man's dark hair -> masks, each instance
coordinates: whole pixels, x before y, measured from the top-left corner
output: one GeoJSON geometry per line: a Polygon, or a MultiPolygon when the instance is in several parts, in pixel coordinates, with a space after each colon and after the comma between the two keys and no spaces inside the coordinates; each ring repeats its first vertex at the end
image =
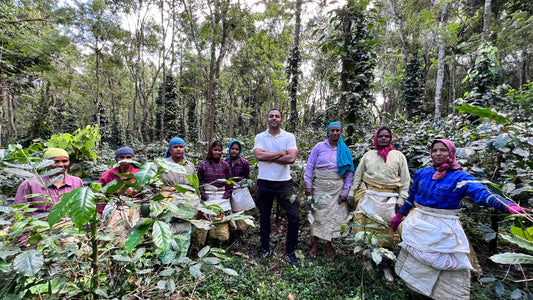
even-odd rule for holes
{"type": "Polygon", "coordinates": [[[277,108],[273,108],[269,110],[267,116],[269,115],[271,111],[278,111],[279,112],[281,117],[283,117],[283,116],[282,112],[278,109],[277,108]]]}

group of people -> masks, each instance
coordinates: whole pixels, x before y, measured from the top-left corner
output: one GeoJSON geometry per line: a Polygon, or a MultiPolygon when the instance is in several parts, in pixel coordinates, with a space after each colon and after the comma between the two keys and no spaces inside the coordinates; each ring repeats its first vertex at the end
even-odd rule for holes
{"type": "MultiPolygon", "coordinates": [[[[479,205],[493,207],[502,212],[513,214],[524,213],[528,210],[490,191],[467,172],[463,171],[457,160],[455,143],[445,139],[437,139],[432,142],[430,149],[432,164],[415,172],[412,184],[409,173],[406,157],[392,147],[392,131],[387,127],[381,127],[374,134],[374,149],[363,155],[355,172],[345,156],[349,151],[338,136],[342,129],[339,123],[331,123],[327,130],[327,140],[319,143],[313,148],[305,170],[306,195],[312,196],[315,208],[311,217],[313,239],[309,257],[316,258],[320,238],[327,241],[327,259],[334,260],[331,238],[337,237],[341,225],[347,223],[344,218],[347,214],[346,195],[352,189],[356,211],[353,222],[359,225],[353,231],[362,231],[369,222],[380,224],[382,228],[373,226],[369,231],[379,236],[378,246],[389,247],[399,245],[401,249],[395,265],[395,273],[405,281],[410,288],[423,295],[435,299],[469,299],[470,285],[470,271],[474,270],[472,261],[475,255],[459,221],[460,201],[467,196],[471,198],[479,205]]],[[[389,267],[391,261],[384,258],[384,275],[388,282],[393,280],[389,267]]]]}
{"type": "MultiPolygon", "coordinates": [[[[355,170],[351,153],[341,137],[342,127],[340,123],[334,122],[329,124],[326,133],[327,139],[317,144],[311,151],[304,173],[305,194],[312,199],[312,209],[308,218],[311,224],[312,242],[308,255],[312,259],[317,257],[320,240],[325,240],[327,260],[335,260],[335,252],[330,241],[339,236],[348,215],[347,198],[353,192],[356,212],[353,222],[362,225],[358,230],[364,230],[366,223],[376,223],[382,225],[380,231],[372,227],[373,234],[377,233],[380,239],[379,246],[392,247],[398,244],[401,248],[395,267],[396,274],[406,282],[409,287],[427,297],[438,299],[469,299],[471,262],[474,255],[459,220],[460,201],[467,196],[471,198],[479,205],[493,207],[502,212],[513,214],[525,213],[529,210],[491,192],[458,164],[455,145],[447,139],[437,139],[432,142],[430,149],[432,165],[418,170],[414,175],[412,185],[406,157],[392,146],[392,130],[387,127],[380,127],[374,134],[374,149],[364,154],[355,170]]],[[[288,222],[286,250],[288,262],[293,266],[299,266],[294,251],[298,237],[298,225],[300,218],[298,212],[299,199],[293,199],[293,188],[289,165],[295,161],[297,150],[294,135],[281,129],[282,115],[278,109],[269,110],[267,118],[269,129],[255,137],[254,154],[259,163],[257,206],[260,214],[261,249],[257,258],[261,259],[269,256],[270,217],[273,200],[276,196],[286,213],[288,222]]],[[[387,281],[394,280],[388,267],[389,261],[385,261],[384,273],[387,281]]]]}
{"type": "MultiPolygon", "coordinates": [[[[343,141],[341,123],[333,122],[327,128],[325,141],[319,142],[311,151],[304,173],[305,193],[312,201],[312,209],[308,217],[311,224],[312,241],[308,256],[314,260],[319,252],[320,240],[326,241],[326,258],[331,261],[335,259],[335,251],[332,245],[332,239],[340,237],[341,226],[347,223],[349,195],[353,195],[356,212],[353,222],[362,225],[354,231],[363,230],[369,222],[380,224],[382,229],[377,231],[380,238],[379,245],[385,247],[401,246],[401,250],[395,265],[395,272],[414,290],[428,297],[439,299],[469,299],[472,250],[459,221],[460,201],[467,195],[480,205],[493,207],[500,211],[512,214],[524,213],[528,210],[490,191],[461,168],[457,161],[455,145],[449,140],[437,139],[432,142],[430,149],[432,165],[418,170],[414,175],[412,185],[406,157],[392,146],[392,130],[383,126],[374,133],[374,149],[366,153],[355,168],[350,150],[343,141]]],[[[290,168],[297,158],[297,145],[294,135],[282,129],[282,113],[277,109],[271,109],[267,116],[268,129],[254,137],[253,153],[258,163],[257,192],[255,203],[260,215],[260,247],[256,261],[270,257],[271,212],[275,198],[284,210],[287,218],[286,259],[291,266],[298,267],[299,263],[295,253],[297,247],[300,221],[299,199],[295,196],[290,168]]],[[[189,200],[200,201],[205,205],[216,204],[224,210],[214,214],[200,213],[199,218],[212,220],[239,210],[232,207],[232,192],[241,186],[228,183],[229,178],[237,182],[249,178],[250,163],[242,157],[242,143],[236,139],[227,145],[229,157],[222,160],[223,144],[219,141],[210,142],[206,159],[196,168],[185,156],[186,143],[182,138],[175,138],[170,141],[165,156],[165,161],[183,166],[188,174],[198,174],[200,199],[193,193],[183,195],[175,192],[174,198],[185,197],[189,200]]],[[[35,182],[27,181],[20,185],[14,203],[44,200],[40,197],[28,198],[24,195],[39,193],[49,195],[53,203],[57,203],[61,194],[82,186],[81,179],[66,174],[69,164],[68,153],[61,149],[47,149],[43,158],[55,161],[49,168],[61,168],[62,180],[56,181],[46,190],[35,182]]],[[[102,174],[100,181],[103,186],[124,173],[134,174],[139,170],[134,164],[127,162],[102,174]]],[[[186,174],[170,171],[159,177],[170,190],[176,185],[189,185],[186,174]]],[[[132,148],[125,147],[117,150],[116,161],[133,159],[134,155],[132,148]]],[[[227,225],[219,224],[212,236],[224,240],[228,238],[227,225]]],[[[36,204],[32,214],[49,211],[52,205],[36,204]]],[[[385,279],[392,280],[389,267],[390,261],[385,261],[385,279]]],[[[98,206],[98,213],[104,213],[103,206],[98,206]]],[[[237,238],[240,230],[234,230],[237,238]]]]}

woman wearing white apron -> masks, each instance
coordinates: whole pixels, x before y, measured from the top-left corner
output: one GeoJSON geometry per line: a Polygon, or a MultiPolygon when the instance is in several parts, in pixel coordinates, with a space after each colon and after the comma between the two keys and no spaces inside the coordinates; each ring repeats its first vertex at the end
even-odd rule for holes
{"type": "MultiPolygon", "coordinates": [[[[356,190],[354,197],[357,212],[353,221],[360,226],[353,229],[354,233],[366,230],[369,234],[378,232],[377,246],[392,248],[399,242],[399,235],[394,233],[389,225],[391,219],[395,216],[397,208],[401,207],[408,195],[410,177],[406,157],[399,151],[394,149],[391,144],[393,135],[391,130],[384,126],[376,130],[374,137],[374,149],[364,154],[359,163],[354,175],[353,186],[356,190]],[[369,225],[375,223],[378,225],[369,225]]],[[[384,276],[388,282],[393,282],[391,261],[385,257],[382,261],[384,276]]]]}
{"type": "Polygon", "coordinates": [[[503,212],[514,214],[524,212],[525,209],[497,195],[490,193],[485,186],[475,181],[473,176],[462,170],[456,159],[456,148],[452,141],[437,138],[432,144],[430,153],[433,162],[433,166],[422,168],[415,173],[413,183],[409,191],[409,197],[398,213],[391,221],[391,226],[395,231],[404,217],[408,215],[401,227],[402,240],[400,244],[402,248],[397,260],[395,271],[407,284],[410,288],[426,296],[436,299],[470,299],[470,272],[473,268],[470,259],[470,247],[458,217],[460,202],[464,197],[469,196],[479,205],[493,207],[503,212]],[[457,186],[459,182],[467,182],[463,185],[457,186]]]}
{"type": "Polygon", "coordinates": [[[341,225],[345,223],[345,219],[348,215],[347,196],[351,186],[354,168],[351,153],[348,147],[345,145],[341,136],[342,128],[340,123],[334,122],[329,124],[327,131],[327,135],[328,139],[317,144],[313,149],[309,157],[305,170],[304,179],[306,187],[305,192],[306,196],[313,196],[313,211],[309,214],[308,218],[311,224],[313,239],[311,249],[309,253],[310,258],[315,259],[317,256],[319,245],[319,239],[327,240],[327,259],[331,261],[335,259],[335,252],[331,244],[331,240],[340,236],[341,225]]]}

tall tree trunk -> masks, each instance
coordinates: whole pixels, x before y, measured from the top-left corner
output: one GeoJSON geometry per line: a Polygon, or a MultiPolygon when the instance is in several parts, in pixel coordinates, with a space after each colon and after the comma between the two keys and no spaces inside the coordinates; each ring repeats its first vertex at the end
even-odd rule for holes
{"type": "Polygon", "coordinates": [[[522,87],[525,81],[524,82],[524,77],[525,79],[527,73],[524,71],[526,71],[527,51],[523,50],[520,50],[519,53],[520,68],[519,69],[519,86],[522,87]]]}
{"type": "MultiPolygon", "coordinates": [[[[4,119],[5,115],[4,107],[4,103],[7,96],[7,92],[2,83],[0,83],[0,118],[3,119],[4,119]]],[[[0,122],[0,148],[4,148],[4,144],[8,144],[7,143],[3,141],[6,139],[4,137],[2,125],[2,122],[0,122]]]]}
{"type": "MultiPolygon", "coordinates": [[[[159,131],[160,135],[158,140],[163,141],[165,136],[165,123],[166,101],[166,69],[165,64],[166,60],[163,58],[162,67],[162,77],[163,81],[161,86],[163,87],[163,91],[161,94],[161,101],[162,107],[161,111],[160,124],[155,124],[155,126],[160,126],[159,131]]],[[[165,15],[164,5],[165,1],[160,1],[161,24],[164,25],[165,15]]],[[[162,40],[164,41],[166,40],[166,27],[162,25],[161,31],[162,29],[162,40]]],[[[163,42],[162,45],[162,52],[165,53],[165,42],[163,42]]],[[[174,40],[172,37],[172,43],[171,47],[172,47],[174,40]]],[[[173,61],[170,65],[172,66],[173,61]]],[[[172,57],[173,60],[173,54],[172,57]]]]}
{"type": "MultiPolygon", "coordinates": [[[[216,51],[216,45],[214,41],[212,41],[211,46],[209,71],[207,88],[206,99],[206,113],[204,121],[204,142],[210,142],[212,138],[214,129],[214,125],[215,121],[214,119],[215,115],[216,105],[214,97],[215,77],[216,51]]],[[[215,29],[213,24],[213,34],[215,34],[215,29]]]]}
{"type": "Polygon", "coordinates": [[[301,12],[302,0],[296,0],[295,32],[293,49],[289,59],[289,65],[288,63],[289,73],[289,93],[290,113],[288,121],[288,131],[292,132],[296,131],[296,129],[298,122],[297,97],[298,85],[298,81],[300,58],[300,53],[299,46],[300,38],[301,16],[301,12]]]}
{"type": "Polygon", "coordinates": [[[215,129],[215,114],[218,98],[218,87],[220,79],[220,70],[225,56],[228,51],[229,41],[236,27],[234,23],[229,21],[228,14],[230,6],[230,1],[226,0],[216,0],[214,3],[214,10],[211,16],[211,33],[213,37],[221,35],[220,41],[218,44],[214,38],[211,42],[210,55],[210,60],[206,98],[206,115],[204,121],[204,139],[207,143],[212,140],[215,129]],[[222,29],[220,33],[217,30],[217,24],[220,24],[222,29]],[[217,48],[219,49],[217,57],[217,48]]]}
{"type": "Polygon", "coordinates": [[[491,0],[485,0],[484,8],[483,25],[483,41],[485,42],[489,42],[490,38],[490,28],[492,11],[491,10],[491,0]]]}
{"type": "Polygon", "coordinates": [[[50,94],[50,83],[47,81],[45,81],[41,89],[41,103],[39,103],[37,110],[38,113],[32,127],[30,135],[30,139],[35,139],[41,135],[43,128],[43,126],[50,112],[50,108],[54,107],[53,98],[50,94]]]}
{"type": "MultiPolygon", "coordinates": [[[[348,59],[342,59],[341,63],[340,88],[341,94],[339,98],[338,107],[336,118],[338,120],[344,120],[347,124],[349,120],[345,120],[346,109],[347,95],[349,83],[348,85],[349,76],[348,71],[350,68],[348,59]]],[[[344,36],[344,41],[343,50],[345,53],[349,53],[348,47],[351,45],[352,31],[352,21],[350,17],[346,16],[342,22],[342,28],[344,36]]]]}
{"type": "MultiPolygon", "coordinates": [[[[96,86],[95,107],[96,105],[96,120],[97,130],[100,131],[101,123],[101,113],[100,92],[100,68],[99,70],[100,64],[100,51],[98,42],[98,38],[96,38],[95,51],[95,60],[96,60],[95,64],[96,86]]],[[[96,144],[96,148],[99,149],[99,143],[97,139],[96,144]]]]}
{"type": "MultiPolygon", "coordinates": [[[[140,143],[144,145],[144,138],[142,132],[142,122],[138,122],[137,118],[137,114],[135,114],[134,117],[134,122],[135,130],[137,133],[137,137],[140,138],[140,143]]],[[[140,84],[137,80],[135,83],[135,94],[134,101],[136,102],[138,101],[142,110],[142,102],[140,92],[140,84]]],[[[134,112],[136,109],[134,105],[134,107],[134,112]]]]}
{"type": "Polygon", "coordinates": [[[455,55],[455,50],[456,49],[452,48],[451,59],[452,57],[452,64],[450,72],[451,73],[450,84],[451,97],[451,101],[454,102],[456,98],[456,85],[455,87],[456,81],[457,61],[455,55]]]}
{"type": "Polygon", "coordinates": [[[16,120],[15,114],[14,95],[12,94],[7,94],[7,117],[9,125],[10,131],[11,131],[10,136],[17,137],[18,134],[16,126],[16,120]]]}
{"type": "Polygon", "coordinates": [[[398,14],[396,7],[396,4],[395,0],[389,0],[389,6],[392,14],[398,24],[401,43],[401,50],[402,58],[404,66],[407,66],[408,62],[408,58],[409,42],[404,28],[403,23],[402,17],[398,14]]]}
{"type": "Polygon", "coordinates": [[[422,70],[421,81],[422,95],[422,99],[425,100],[427,99],[427,80],[429,71],[432,64],[432,61],[430,55],[431,48],[430,50],[429,42],[425,41],[422,46],[423,46],[424,67],[422,70]]]}
{"type": "Polygon", "coordinates": [[[448,3],[445,3],[442,10],[441,17],[439,24],[439,31],[440,29],[439,40],[438,62],[437,73],[436,85],[435,96],[435,113],[434,117],[435,123],[439,121],[441,117],[441,97],[444,79],[445,55],[445,41],[444,36],[445,24],[447,17],[447,9],[448,3]]]}
{"type": "Polygon", "coordinates": [[[143,93],[141,105],[142,105],[142,110],[141,129],[141,133],[143,136],[143,143],[150,143],[151,141],[149,130],[150,126],[148,125],[149,123],[149,101],[151,93],[149,94],[145,94],[143,93]]]}

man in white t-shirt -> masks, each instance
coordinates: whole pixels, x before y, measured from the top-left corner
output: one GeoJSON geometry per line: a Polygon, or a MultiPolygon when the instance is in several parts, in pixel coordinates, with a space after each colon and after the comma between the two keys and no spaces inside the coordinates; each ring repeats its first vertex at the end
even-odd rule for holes
{"type": "Polygon", "coordinates": [[[285,210],[288,221],[288,226],[286,248],[286,258],[290,265],[294,267],[298,267],[298,261],[294,253],[297,246],[300,216],[298,211],[299,205],[299,200],[295,197],[293,189],[293,182],[290,173],[290,165],[294,163],[297,155],[297,147],[294,135],[281,129],[282,119],[282,113],[277,109],[271,109],[268,113],[267,121],[269,129],[255,136],[254,149],[255,158],[259,161],[258,166],[259,170],[257,183],[258,189],[256,205],[260,213],[260,236],[262,247],[256,260],[267,257],[271,254],[269,245],[270,241],[271,223],[271,212],[274,200],[277,196],[279,203],[285,210]]]}

